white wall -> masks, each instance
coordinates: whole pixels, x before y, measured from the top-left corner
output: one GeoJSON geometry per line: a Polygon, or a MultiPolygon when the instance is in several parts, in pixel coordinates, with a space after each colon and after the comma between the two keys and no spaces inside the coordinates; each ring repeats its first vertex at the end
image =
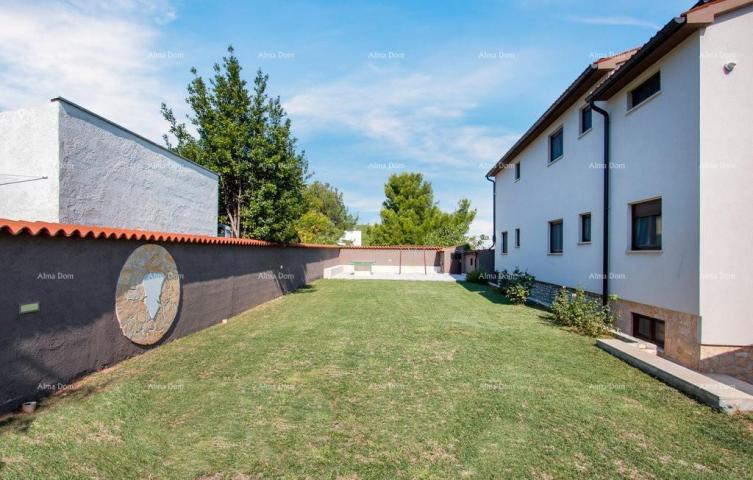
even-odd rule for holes
{"type": "Polygon", "coordinates": [[[612,170],[610,241],[611,271],[625,279],[611,282],[612,291],[627,300],[697,315],[699,311],[699,120],[699,35],[693,34],[611,99],[605,108],[610,112],[612,129],[611,159],[618,166],[612,170]],[[662,197],[662,252],[630,252],[631,218],[630,203],[662,197]],[[661,70],[661,93],[628,112],[627,93],[657,72],[661,70]]]}
{"type": "Polygon", "coordinates": [[[586,104],[582,100],[577,102],[543,134],[527,147],[514,161],[521,161],[521,178],[516,182],[513,163],[496,175],[497,203],[495,266],[497,271],[514,269],[517,265],[535,275],[538,280],[561,285],[578,286],[597,293],[601,291],[602,169],[595,165],[601,163],[603,124],[597,113],[593,113],[593,129],[580,136],[580,108],[586,104]],[[563,218],[563,255],[549,255],[549,221],[563,218]],[[564,126],[564,157],[549,165],[549,135],[560,127],[564,126]],[[586,212],[592,213],[592,243],[579,246],[579,215],[586,212]],[[502,255],[502,231],[508,231],[508,255],[502,255]],[[521,247],[515,248],[515,228],[521,228],[521,247]]]}
{"type": "Polygon", "coordinates": [[[61,152],[60,222],[149,230],[176,232],[217,236],[218,180],[216,175],[200,167],[67,103],[60,102],[61,111],[60,126],[61,152]]]}
{"type": "Polygon", "coordinates": [[[700,308],[703,316],[702,338],[703,344],[740,345],[753,345],[753,324],[749,299],[753,289],[753,251],[750,246],[753,235],[753,216],[750,212],[753,205],[753,74],[753,8],[748,7],[726,15],[704,30],[701,39],[701,58],[700,62],[701,98],[700,122],[701,126],[701,254],[700,271],[701,275],[700,308]],[[725,74],[722,67],[731,60],[738,64],[731,73],[725,74]]]}
{"type": "Polygon", "coordinates": [[[58,222],[58,174],[59,170],[58,123],[58,104],[47,103],[39,107],[0,113],[0,218],[58,222]],[[15,175],[49,178],[19,183],[11,183],[22,179],[15,175]]]}
{"type": "MultiPolygon", "coordinates": [[[[610,291],[624,299],[693,314],[698,314],[699,202],[698,35],[689,38],[606,104],[612,123],[611,172],[610,291]],[[657,197],[663,198],[663,251],[659,253],[629,253],[630,203],[657,197]],[[662,93],[627,114],[627,92],[658,70],[662,71],[662,93]]],[[[580,286],[597,293],[601,293],[602,249],[602,209],[603,171],[599,167],[603,160],[603,118],[594,111],[592,131],[579,138],[579,111],[583,101],[577,103],[518,156],[522,169],[520,181],[515,182],[512,167],[497,174],[497,241],[495,256],[496,269],[520,267],[534,274],[538,280],[571,286],[580,286]],[[564,253],[560,256],[548,255],[548,221],[564,219],[564,253]],[[548,166],[548,137],[564,124],[564,157],[548,166]],[[579,246],[579,214],[590,211],[592,215],[592,244],[579,246]],[[501,230],[508,232],[509,255],[501,255],[501,230]],[[514,246],[514,229],[521,227],[522,245],[518,250],[514,246]]]]}

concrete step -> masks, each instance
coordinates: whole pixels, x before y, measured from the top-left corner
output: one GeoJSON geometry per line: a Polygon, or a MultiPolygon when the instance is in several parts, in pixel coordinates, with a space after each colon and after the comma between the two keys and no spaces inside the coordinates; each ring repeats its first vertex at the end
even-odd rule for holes
{"type": "Polygon", "coordinates": [[[618,338],[597,340],[597,345],[604,350],[639,369],[661,380],[671,386],[713,407],[730,414],[741,411],[753,411],[753,386],[733,377],[726,375],[711,374],[705,375],[687,368],[637,347],[635,343],[627,342],[618,338]]]}

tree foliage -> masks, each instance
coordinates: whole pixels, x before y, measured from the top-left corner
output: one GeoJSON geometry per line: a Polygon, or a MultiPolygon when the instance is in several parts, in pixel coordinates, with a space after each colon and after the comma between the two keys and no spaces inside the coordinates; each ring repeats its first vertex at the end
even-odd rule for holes
{"type": "Polygon", "coordinates": [[[372,245],[429,245],[446,246],[459,245],[465,243],[465,236],[476,214],[476,210],[472,209],[469,199],[461,199],[456,210],[452,213],[442,212],[434,202],[432,185],[419,173],[392,174],[385,185],[386,200],[380,213],[381,223],[369,228],[368,232],[372,245]]]}
{"type": "Polygon", "coordinates": [[[287,242],[296,239],[295,223],[303,214],[303,192],[307,166],[304,153],[296,150],[296,140],[291,133],[291,125],[278,97],[272,98],[267,92],[268,76],[257,70],[252,93],[247,87],[246,81],[241,78],[241,65],[230,46],[221,64],[214,64],[214,76],[207,82],[192,68],[193,80],[189,83],[187,101],[192,111],[189,120],[196,130],[196,136],[191,134],[185,124],[177,121],[172,110],[162,103],[162,114],[170,125],[169,132],[177,142],[174,146],[167,135],[163,136],[167,146],[178,154],[214,171],[220,175],[220,221],[229,224],[234,236],[250,237],[279,242],[287,242]]]}
{"type": "Polygon", "coordinates": [[[303,194],[306,212],[296,224],[296,228],[298,236],[302,242],[311,243],[334,244],[342,237],[345,230],[352,230],[357,222],[357,218],[351,215],[344,203],[342,193],[336,188],[327,183],[315,181],[306,186],[303,194]]]}

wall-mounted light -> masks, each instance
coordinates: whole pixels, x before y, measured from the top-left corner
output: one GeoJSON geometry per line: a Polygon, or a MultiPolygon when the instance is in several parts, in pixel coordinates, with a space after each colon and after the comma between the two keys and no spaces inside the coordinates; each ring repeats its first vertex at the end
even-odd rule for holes
{"type": "Polygon", "coordinates": [[[33,302],[35,303],[21,304],[20,303],[19,310],[19,314],[23,315],[24,314],[39,312],[40,308],[40,303],[38,302],[33,302]]]}
{"type": "Polygon", "coordinates": [[[736,66],[736,62],[728,62],[723,67],[726,74],[728,74],[732,72],[736,66]]]}

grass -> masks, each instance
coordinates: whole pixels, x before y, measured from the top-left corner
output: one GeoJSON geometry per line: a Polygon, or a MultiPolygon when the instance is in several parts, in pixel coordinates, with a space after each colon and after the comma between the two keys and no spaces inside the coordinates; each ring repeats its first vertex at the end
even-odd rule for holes
{"type": "Polygon", "coordinates": [[[317,478],[744,478],[753,472],[753,416],[729,416],[713,411],[599,350],[592,341],[550,325],[541,310],[509,305],[485,286],[426,282],[354,281],[316,281],[312,286],[248,312],[228,322],[176,341],[89,377],[45,402],[35,415],[7,417],[0,424],[0,479],[62,478],[317,478]]]}

